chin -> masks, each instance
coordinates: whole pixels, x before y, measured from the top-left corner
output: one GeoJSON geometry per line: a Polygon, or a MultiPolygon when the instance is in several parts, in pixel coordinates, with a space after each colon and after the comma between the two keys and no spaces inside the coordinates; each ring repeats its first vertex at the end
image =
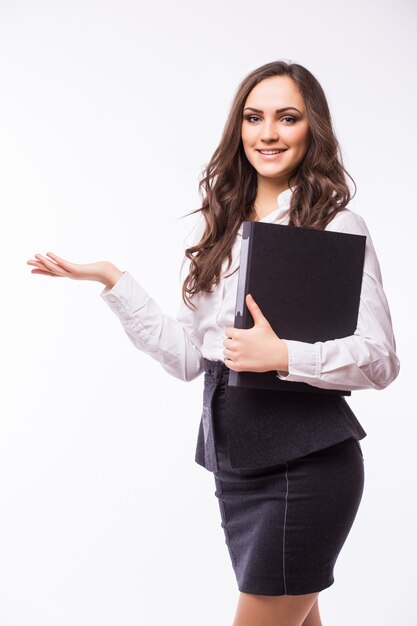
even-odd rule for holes
{"type": "Polygon", "coordinates": [[[287,167],[285,170],[280,168],[273,169],[271,168],[266,168],[264,169],[257,169],[258,174],[267,178],[270,177],[283,176],[287,175],[288,172],[287,167]]]}

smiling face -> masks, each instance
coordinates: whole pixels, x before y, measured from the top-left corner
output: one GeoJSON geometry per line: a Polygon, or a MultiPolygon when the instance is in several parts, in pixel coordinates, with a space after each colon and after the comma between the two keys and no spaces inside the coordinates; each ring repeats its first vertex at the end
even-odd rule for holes
{"type": "Polygon", "coordinates": [[[309,144],[310,130],[304,101],[294,80],[287,75],[266,78],[256,85],[249,94],[244,105],[241,132],[242,143],[246,157],[258,173],[258,183],[265,179],[273,179],[278,188],[286,188],[290,177],[296,170],[306,154],[309,144]],[[283,149],[283,153],[270,155],[260,152],[275,149],[283,149]]]}

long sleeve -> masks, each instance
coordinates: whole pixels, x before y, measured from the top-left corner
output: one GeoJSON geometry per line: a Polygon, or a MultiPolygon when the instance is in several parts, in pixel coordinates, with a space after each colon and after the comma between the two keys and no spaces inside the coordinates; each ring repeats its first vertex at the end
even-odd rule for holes
{"type": "Polygon", "coordinates": [[[304,382],[320,388],[329,389],[356,390],[373,388],[379,390],[388,386],[399,374],[400,362],[396,353],[396,345],[389,306],[383,288],[383,282],[379,263],[369,231],[363,218],[350,210],[345,210],[336,216],[326,229],[355,234],[367,235],[357,328],[353,335],[333,340],[311,343],[284,339],[288,347],[288,375],[278,371],[277,375],[281,380],[304,382]]]}
{"type": "Polygon", "coordinates": [[[99,294],[118,317],[127,335],[135,347],[158,361],[169,374],[184,381],[190,381],[197,377],[205,369],[201,352],[202,338],[195,324],[194,312],[188,308],[182,300],[175,318],[164,313],[157,303],[127,270],[109,290],[106,286],[99,294]]]}

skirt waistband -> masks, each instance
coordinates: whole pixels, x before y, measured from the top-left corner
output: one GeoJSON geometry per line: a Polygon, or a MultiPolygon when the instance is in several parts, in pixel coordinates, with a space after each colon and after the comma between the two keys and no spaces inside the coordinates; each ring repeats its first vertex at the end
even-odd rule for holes
{"type": "Polygon", "coordinates": [[[224,377],[229,374],[230,370],[223,361],[219,360],[211,360],[203,357],[204,363],[204,369],[207,374],[212,375],[217,379],[224,377]]]}

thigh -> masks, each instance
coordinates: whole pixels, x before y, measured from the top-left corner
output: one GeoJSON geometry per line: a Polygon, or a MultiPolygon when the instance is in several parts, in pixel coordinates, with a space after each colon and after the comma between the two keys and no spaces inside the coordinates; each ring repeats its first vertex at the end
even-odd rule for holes
{"type": "Polygon", "coordinates": [[[303,595],[291,596],[287,595],[277,596],[269,596],[241,593],[240,594],[233,626],[253,626],[257,624],[264,626],[301,626],[316,601],[318,596],[318,592],[303,595]]]}
{"type": "MultiPolygon", "coordinates": [[[[288,587],[297,593],[299,576],[298,567],[304,567],[304,577],[311,580],[328,576],[329,582],[334,582],[333,569],[355,519],[362,497],[364,486],[364,465],[362,453],[356,439],[349,439],[288,463],[288,491],[285,533],[286,574],[288,587]]],[[[306,587],[302,586],[300,592],[306,587]]]]}
{"type": "Polygon", "coordinates": [[[220,447],[220,470],[215,475],[216,493],[219,503],[225,537],[240,592],[268,596],[304,595],[322,590],[334,583],[333,568],[355,518],[361,500],[364,483],[364,467],[362,454],[356,440],[349,439],[340,443],[291,461],[266,468],[232,470],[228,459],[226,446],[220,447]]]}

